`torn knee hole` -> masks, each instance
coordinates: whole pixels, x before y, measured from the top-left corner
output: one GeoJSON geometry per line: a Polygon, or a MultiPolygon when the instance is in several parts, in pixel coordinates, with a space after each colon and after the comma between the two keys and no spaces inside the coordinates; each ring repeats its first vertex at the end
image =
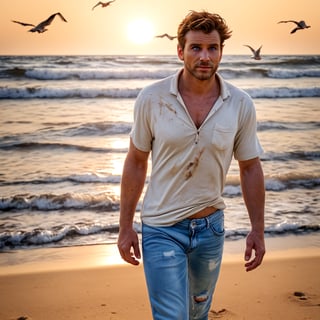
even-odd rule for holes
{"type": "Polygon", "coordinates": [[[200,296],[195,296],[193,297],[195,302],[198,303],[205,302],[208,298],[208,296],[206,295],[198,295],[200,296]]]}

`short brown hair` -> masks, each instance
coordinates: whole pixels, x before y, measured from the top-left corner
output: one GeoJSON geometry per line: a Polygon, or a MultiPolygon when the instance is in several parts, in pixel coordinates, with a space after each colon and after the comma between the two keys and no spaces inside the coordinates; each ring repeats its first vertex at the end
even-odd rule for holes
{"type": "Polygon", "coordinates": [[[185,43],[186,42],[185,37],[188,31],[201,31],[207,34],[215,30],[219,33],[221,41],[221,45],[223,45],[225,40],[231,37],[232,32],[227,25],[224,19],[220,15],[207,12],[207,11],[198,12],[194,11],[190,11],[190,12],[183,20],[180,24],[178,28],[177,38],[180,46],[184,49],[185,43]]]}

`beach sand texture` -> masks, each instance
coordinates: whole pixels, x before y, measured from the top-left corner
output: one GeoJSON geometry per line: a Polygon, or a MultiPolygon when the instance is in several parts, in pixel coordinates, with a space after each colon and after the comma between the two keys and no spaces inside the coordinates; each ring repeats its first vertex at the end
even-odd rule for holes
{"type": "MultiPolygon", "coordinates": [[[[118,262],[103,261],[102,256],[108,257],[109,246],[85,246],[81,247],[32,250],[39,257],[26,262],[25,253],[2,253],[2,255],[17,256],[13,258],[7,257],[6,265],[1,264],[0,273],[1,298],[0,303],[0,319],[5,320],[21,319],[46,320],[83,319],[133,320],[152,319],[142,266],[135,267],[118,262]],[[20,256],[24,263],[12,262],[20,256]]],[[[258,270],[246,274],[239,254],[228,254],[224,259],[210,314],[209,319],[241,320],[255,320],[264,319],[315,320],[320,318],[320,279],[319,275],[320,255],[318,248],[305,248],[301,250],[286,250],[267,253],[264,263],[258,270]]]]}

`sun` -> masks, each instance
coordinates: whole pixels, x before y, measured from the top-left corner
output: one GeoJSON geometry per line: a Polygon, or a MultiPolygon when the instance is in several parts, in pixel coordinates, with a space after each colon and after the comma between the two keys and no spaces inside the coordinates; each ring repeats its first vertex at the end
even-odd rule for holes
{"type": "Polygon", "coordinates": [[[127,35],[129,40],[134,43],[139,44],[144,44],[150,42],[154,36],[154,27],[151,21],[141,18],[142,19],[137,19],[130,22],[127,27],[127,35]]]}

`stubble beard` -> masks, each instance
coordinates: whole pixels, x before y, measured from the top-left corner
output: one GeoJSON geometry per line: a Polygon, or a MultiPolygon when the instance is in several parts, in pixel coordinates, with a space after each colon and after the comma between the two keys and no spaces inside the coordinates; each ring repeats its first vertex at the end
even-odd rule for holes
{"type": "Polygon", "coordinates": [[[212,63],[200,63],[193,67],[193,68],[187,65],[185,66],[187,70],[192,76],[198,80],[203,81],[209,80],[213,78],[215,76],[217,69],[212,63]],[[197,69],[198,67],[202,67],[201,66],[207,67],[210,66],[211,68],[206,72],[202,72],[197,69]]]}

